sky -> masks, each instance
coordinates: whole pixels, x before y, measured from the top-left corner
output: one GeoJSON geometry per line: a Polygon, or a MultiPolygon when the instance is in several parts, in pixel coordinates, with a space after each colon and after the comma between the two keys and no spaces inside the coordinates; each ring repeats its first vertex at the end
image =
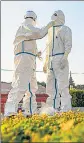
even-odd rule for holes
{"type": "MultiPolygon", "coordinates": [[[[38,18],[37,23],[37,25],[40,29],[43,25],[44,27],[51,19],[51,17],[54,11],[58,10],[62,10],[64,12],[65,16],[65,21],[66,19],[65,25],[69,26],[71,28],[72,32],[72,49],[68,59],[69,61],[69,70],[73,73],[80,73],[78,74],[72,74],[73,79],[76,84],[84,84],[84,74],[80,74],[83,73],[84,73],[84,2],[82,1],[2,1],[1,4],[1,68],[4,69],[9,69],[14,70],[14,55],[13,51],[14,47],[13,48],[13,43],[15,36],[16,32],[18,28],[24,20],[24,16],[27,10],[32,10],[36,13],[38,18]]],[[[1,81],[10,82],[12,81],[13,73],[12,71],[1,71],[1,81]]],[[[37,40],[37,45],[38,49],[42,51],[45,49],[46,41],[46,37],[41,40],[37,40]]],[[[36,76],[38,81],[41,82],[43,81],[46,82],[46,74],[45,74],[42,72],[37,72],[36,76]]],[[[43,66],[43,62],[45,58],[45,51],[42,56],[43,56],[43,61],[39,61],[37,58],[37,71],[42,71],[43,66]]]]}

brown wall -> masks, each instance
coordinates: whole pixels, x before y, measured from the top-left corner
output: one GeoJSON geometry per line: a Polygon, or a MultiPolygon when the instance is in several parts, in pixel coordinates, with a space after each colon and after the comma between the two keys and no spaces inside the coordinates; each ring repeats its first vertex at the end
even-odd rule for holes
{"type": "MultiPolygon", "coordinates": [[[[1,113],[4,113],[4,106],[6,102],[8,95],[9,94],[1,94],[1,113]]],[[[46,100],[48,96],[47,94],[36,94],[36,101],[39,102],[46,102],[46,100]]]]}

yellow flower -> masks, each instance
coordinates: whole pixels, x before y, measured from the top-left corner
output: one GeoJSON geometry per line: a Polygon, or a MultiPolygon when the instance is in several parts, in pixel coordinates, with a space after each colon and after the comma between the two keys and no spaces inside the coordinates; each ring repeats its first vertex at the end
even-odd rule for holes
{"type": "Polygon", "coordinates": [[[74,124],[74,120],[72,120],[74,119],[70,120],[65,123],[63,123],[60,125],[61,129],[65,131],[70,129],[73,125],[74,124]]]}
{"type": "Polygon", "coordinates": [[[10,132],[12,130],[9,128],[7,128],[7,132],[10,132]]]}
{"type": "Polygon", "coordinates": [[[43,138],[44,142],[46,142],[50,141],[51,136],[49,135],[47,135],[43,138]]]}
{"type": "MultiPolygon", "coordinates": [[[[34,114],[34,115],[27,118],[23,117],[21,112],[19,112],[16,116],[9,118],[4,118],[2,122],[1,128],[2,138],[2,142],[6,141],[15,142],[17,137],[18,140],[18,135],[24,128],[23,134],[26,136],[30,136],[31,138],[31,142],[44,142],[55,141],[56,143],[58,136],[60,140],[60,142],[70,142],[77,141],[83,138],[83,134],[84,118],[84,113],[82,112],[76,112],[70,111],[65,113],[55,114],[55,115],[51,117],[44,114],[45,115],[40,115],[34,114]],[[30,129],[34,127],[36,130],[36,132],[34,132],[34,131],[30,129]],[[52,135],[49,134],[52,130],[52,135]],[[51,131],[48,133],[47,130],[51,131]],[[65,133],[66,131],[66,135],[65,137],[65,133]],[[75,121],[75,125],[74,123],[75,121]]],[[[26,143],[29,141],[26,139],[24,139],[23,142],[26,143]]]]}
{"type": "Polygon", "coordinates": [[[56,131],[57,127],[56,129],[56,126],[53,126],[53,131],[56,131]]]}
{"type": "Polygon", "coordinates": [[[16,137],[15,136],[13,137],[12,138],[9,142],[12,143],[10,142],[15,142],[16,137]]]}
{"type": "Polygon", "coordinates": [[[32,142],[40,142],[41,140],[39,134],[37,134],[33,133],[32,136],[32,142]]]}
{"type": "Polygon", "coordinates": [[[30,135],[32,133],[27,129],[24,134],[26,135],[30,135]]]}

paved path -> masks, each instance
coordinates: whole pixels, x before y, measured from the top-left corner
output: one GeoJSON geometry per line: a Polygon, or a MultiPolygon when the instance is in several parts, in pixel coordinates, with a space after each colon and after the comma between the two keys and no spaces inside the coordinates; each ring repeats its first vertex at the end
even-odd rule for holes
{"type": "Polygon", "coordinates": [[[80,109],[78,110],[84,112],[84,107],[73,107],[72,110],[73,111],[80,109]]]}

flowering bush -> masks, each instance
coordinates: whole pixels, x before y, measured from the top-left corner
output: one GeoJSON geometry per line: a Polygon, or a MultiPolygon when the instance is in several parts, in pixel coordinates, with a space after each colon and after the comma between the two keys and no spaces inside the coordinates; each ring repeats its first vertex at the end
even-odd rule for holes
{"type": "Polygon", "coordinates": [[[7,117],[2,120],[1,132],[2,134],[2,143],[13,142],[11,143],[18,142],[22,143],[35,142],[84,142],[84,112],[75,111],[77,112],[68,111],[70,112],[62,113],[57,113],[53,116],[41,115],[36,115],[36,114],[32,116],[27,118],[23,117],[21,112],[19,112],[19,114],[13,117],[7,118],[7,117]]]}

